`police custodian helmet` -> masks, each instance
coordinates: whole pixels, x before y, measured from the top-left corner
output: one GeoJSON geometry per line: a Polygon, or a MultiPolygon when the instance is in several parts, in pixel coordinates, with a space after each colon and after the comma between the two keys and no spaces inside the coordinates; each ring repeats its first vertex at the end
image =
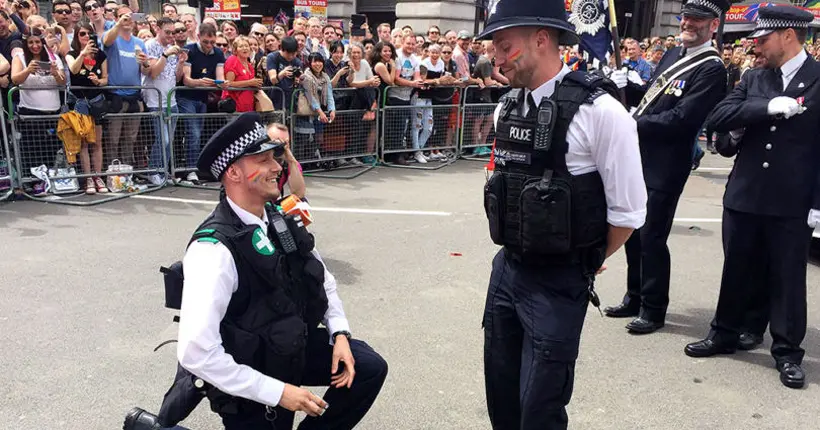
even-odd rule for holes
{"type": "Polygon", "coordinates": [[[574,26],[567,21],[567,15],[564,0],[490,0],[488,11],[489,15],[483,31],[477,38],[479,40],[490,39],[493,33],[505,29],[517,27],[547,27],[559,30],[560,34],[558,44],[563,45],[574,45],[579,43],[579,38],[576,33],[574,26]]]}
{"type": "Polygon", "coordinates": [[[223,174],[232,163],[244,156],[257,154],[273,150],[275,155],[284,151],[284,142],[272,141],[268,136],[261,116],[255,112],[246,112],[227,124],[215,133],[204,147],[197,161],[197,167],[200,172],[209,172],[216,180],[221,180],[223,174]]]}
{"type": "Polygon", "coordinates": [[[791,28],[798,29],[807,29],[813,21],[814,17],[812,13],[792,6],[780,5],[763,7],[759,8],[755,31],[748,36],[751,38],[756,38],[765,36],[777,30],[791,28]]]}

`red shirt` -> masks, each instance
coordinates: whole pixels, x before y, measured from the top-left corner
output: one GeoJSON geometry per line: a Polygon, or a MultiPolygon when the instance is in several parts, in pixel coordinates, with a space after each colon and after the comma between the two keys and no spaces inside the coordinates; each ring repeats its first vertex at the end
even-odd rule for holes
{"type": "MultiPolygon", "coordinates": [[[[236,112],[247,112],[255,110],[255,96],[256,89],[249,89],[241,91],[223,91],[222,99],[232,98],[236,104],[236,112]]],[[[242,65],[238,57],[232,55],[227,60],[224,66],[225,75],[227,76],[228,72],[232,72],[236,75],[234,81],[238,82],[243,81],[247,81],[255,78],[255,73],[253,67],[249,65],[248,68],[242,65]]]]}

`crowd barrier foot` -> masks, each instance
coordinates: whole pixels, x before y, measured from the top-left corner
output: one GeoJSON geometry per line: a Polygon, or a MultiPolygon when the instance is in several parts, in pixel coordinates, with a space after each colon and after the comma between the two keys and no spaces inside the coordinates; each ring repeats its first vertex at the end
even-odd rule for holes
{"type": "MultiPolygon", "coordinates": [[[[446,160],[431,160],[426,163],[422,164],[411,159],[406,161],[406,164],[397,163],[395,162],[383,161],[381,165],[388,167],[408,169],[416,170],[435,171],[451,165],[457,161],[458,157],[452,156],[454,157],[447,157],[446,160]]],[[[387,155],[396,153],[388,153],[387,155]]]]}
{"type": "Polygon", "coordinates": [[[358,165],[346,165],[337,167],[331,170],[317,169],[306,170],[303,172],[303,176],[308,177],[332,179],[346,179],[344,180],[354,179],[372,170],[377,167],[378,162],[373,162],[373,163],[358,165]],[[344,174],[336,174],[333,172],[342,172],[345,171],[352,171],[352,173],[344,174]]]}
{"type": "Polygon", "coordinates": [[[50,203],[83,207],[88,207],[111,202],[128,198],[132,196],[150,193],[161,189],[170,184],[166,183],[162,185],[150,185],[145,188],[130,192],[109,192],[104,194],[100,193],[93,195],[88,195],[81,191],[68,194],[50,194],[43,196],[39,196],[33,195],[23,189],[18,189],[18,195],[28,200],[45,203],[50,203]]]}

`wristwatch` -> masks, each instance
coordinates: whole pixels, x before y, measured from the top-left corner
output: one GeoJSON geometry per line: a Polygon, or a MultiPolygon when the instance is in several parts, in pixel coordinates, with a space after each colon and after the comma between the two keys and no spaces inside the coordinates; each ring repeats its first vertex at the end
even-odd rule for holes
{"type": "Polygon", "coordinates": [[[336,337],[339,335],[344,335],[349,341],[352,337],[352,336],[350,332],[345,330],[341,330],[334,333],[333,332],[332,338],[335,342],[336,337]]]}
{"type": "Polygon", "coordinates": [[[170,57],[164,52],[162,54],[162,58],[163,57],[167,59],[170,57]]]}

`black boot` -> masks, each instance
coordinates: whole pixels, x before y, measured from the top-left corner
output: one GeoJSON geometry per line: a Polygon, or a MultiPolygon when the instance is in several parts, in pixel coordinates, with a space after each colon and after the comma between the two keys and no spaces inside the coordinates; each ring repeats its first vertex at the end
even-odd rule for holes
{"type": "Polygon", "coordinates": [[[140,408],[135,407],[127,414],[124,421],[123,430],[158,430],[162,428],[158,421],[158,417],[140,408]]]}

